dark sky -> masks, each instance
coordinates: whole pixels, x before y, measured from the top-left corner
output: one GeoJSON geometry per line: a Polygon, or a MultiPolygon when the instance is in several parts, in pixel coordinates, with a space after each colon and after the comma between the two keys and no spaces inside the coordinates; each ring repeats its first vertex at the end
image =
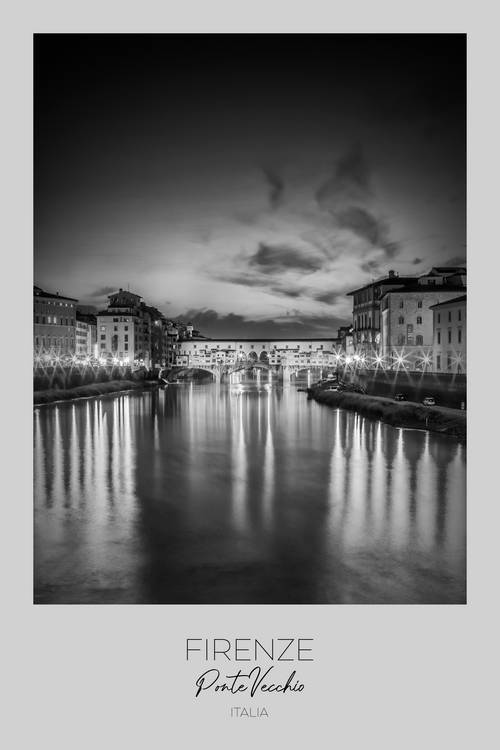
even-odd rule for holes
{"type": "Polygon", "coordinates": [[[111,291],[127,286],[172,317],[190,317],[207,335],[329,335],[350,318],[351,302],[345,293],[392,268],[402,274],[422,273],[434,264],[463,262],[465,255],[465,35],[35,35],[35,282],[50,291],[58,291],[100,308],[111,291]]]}

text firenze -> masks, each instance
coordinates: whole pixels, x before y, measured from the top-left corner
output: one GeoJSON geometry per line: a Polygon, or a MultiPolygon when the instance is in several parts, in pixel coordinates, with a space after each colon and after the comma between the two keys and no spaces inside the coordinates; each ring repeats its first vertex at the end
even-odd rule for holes
{"type": "MultiPolygon", "coordinates": [[[[276,662],[313,661],[311,644],[314,639],[306,638],[277,638],[265,643],[256,639],[244,638],[237,638],[232,641],[224,638],[206,639],[191,638],[186,640],[186,659],[193,661],[250,661],[260,659],[276,662]]],[[[296,676],[296,670],[292,671],[286,680],[273,676],[274,664],[266,668],[257,665],[248,670],[236,669],[230,674],[222,675],[220,670],[214,667],[206,670],[196,680],[196,698],[204,691],[235,694],[248,691],[251,698],[257,693],[278,693],[283,694],[303,691],[304,685],[296,676]]]]}
{"type": "Polygon", "coordinates": [[[186,643],[186,660],[216,661],[224,658],[229,661],[255,661],[260,658],[266,658],[271,661],[313,661],[312,648],[307,645],[313,642],[313,638],[282,638],[272,639],[268,642],[262,642],[256,639],[244,638],[238,638],[231,640],[224,638],[205,639],[197,638],[187,638],[186,643]]]}

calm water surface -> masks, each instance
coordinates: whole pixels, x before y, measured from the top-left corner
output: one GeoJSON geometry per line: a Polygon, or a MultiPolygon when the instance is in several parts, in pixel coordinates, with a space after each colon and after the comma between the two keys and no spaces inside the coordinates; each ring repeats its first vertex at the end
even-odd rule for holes
{"type": "Polygon", "coordinates": [[[292,388],[268,390],[257,385],[211,386],[182,385],[157,392],[133,393],[36,408],[34,414],[35,488],[35,601],[42,603],[461,603],[465,601],[465,449],[453,439],[419,431],[396,429],[351,413],[320,406],[292,388]]]}

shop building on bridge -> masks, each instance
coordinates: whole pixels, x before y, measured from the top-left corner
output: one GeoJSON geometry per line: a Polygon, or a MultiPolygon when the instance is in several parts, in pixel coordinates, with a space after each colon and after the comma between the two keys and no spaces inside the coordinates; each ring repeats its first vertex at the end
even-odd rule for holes
{"type": "Polygon", "coordinates": [[[203,366],[213,367],[219,365],[226,365],[230,366],[258,364],[265,366],[290,366],[302,368],[332,366],[337,362],[336,356],[340,352],[337,339],[313,338],[287,339],[209,339],[200,337],[176,342],[174,361],[177,366],[204,368],[203,366]]]}

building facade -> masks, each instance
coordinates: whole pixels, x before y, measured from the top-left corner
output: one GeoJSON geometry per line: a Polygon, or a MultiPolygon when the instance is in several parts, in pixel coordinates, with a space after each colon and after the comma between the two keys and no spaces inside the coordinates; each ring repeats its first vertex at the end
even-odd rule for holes
{"type": "Polygon", "coordinates": [[[338,329],[337,339],[339,348],[342,353],[346,356],[350,356],[354,355],[355,351],[354,340],[354,331],[352,325],[343,326],[338,329]]]}
{"type": "Polygon", "coordinates": [[[380,353],[387,365],[402,364],[408,369],[419,370],[428,370],[432,369],[434,336],[433,319],[433,305],[453,299],[464,287],[454,287],[449,284],[430,285],[417,279],[414,285],[399,289],[385,291],[381,299],[381,348],[380,353]]]}
{"type": "Polygon", "coordinates": [[[108,296],[109,301],[108,308],[97,315],[97,344],[99,358],[112,358],[126,364],[135,362],[150,366],[151,362],[151,317],[140,296],[120,289],[114,294],[108,296]]]}
{"type": "Polygon", "coordinates": [[[381,278],[353,291],[347,294],[353,298],[353,345],[357,354],[372,356],[379,354],[381,350],[381,321],[380,300],[387,290],[393,288],[401,288],[413,282],[413,278],[407,277],[399,277],[392,269],[386,277],[381,278]]]}
{"type": "Polygon", "coordinates": [[[168,323],[165,317],[157,308],[143,304],[143,311],[149,315],[150,321],[151,363],[153,367],[164,367],[170,362],[169,346],[168,323]]]}
{"type": "Polygon", "coordinates": [[[462,295],[431,306],[433,317],[433,372],[445,372],[457,374],[465,374],[467,369],[466,344],[466,295],[462,295]]]}
{"type": "Polygon", "coordinates": [[[78,300],[60,295],[47,292],[34,285],[34,356],[44,356],[54,358],[74,355],[76,346],[76,305],[78,300]]]}
{"type": "Polygon", "coordinates": [[[98,354],[96,345],[97,341],[97,325],[95,316],[81,313],[77,309],[76,316],[76,356],[81,358],[86,357],[97,357],[98,354]]]}

